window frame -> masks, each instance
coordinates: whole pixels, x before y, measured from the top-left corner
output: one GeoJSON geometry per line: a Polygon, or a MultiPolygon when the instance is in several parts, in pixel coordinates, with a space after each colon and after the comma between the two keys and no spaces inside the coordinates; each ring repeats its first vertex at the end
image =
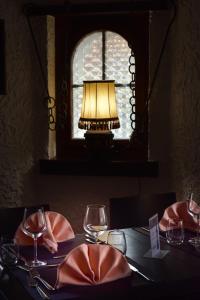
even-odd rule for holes
{"type": "MultiPolygon", "coordinates": [[[[56,119],[58,125],[56,131],[56,159],[85,159],[88,155],[87,150],[84,146],[84,139],[72,139],[72,124],[71,120],[72,116],[72,70],[73,54],[78,43],[83,37],[92,32],[102,30],[115,32],[119,34],[128,41],[131,46],[132,44],[135,57],[136,71],[136,86],[135,91],[136,95],[136,118],[141,115],[144,115],[144,119],[148,121],[148,111],[144,111],[148,92],[149,50],[149,12],[133,12],[129,14],[98,15],[72,15],[68,16],[62,15],[55,16],[56,60],[56,96],[57,102],[56,119]],[[64,113],[63,107],[66,107],[66,121],[63,125],[64,113]],[[63,91],[63,82],[65,87],[63,91]]],[[[144,128],[144,134],[142,143],[128,140],[114,140],[114,149],[112,159],[117,160],[148,160],[148,122],[145,122],[144,128]]],[[[136,121],[136,128],[138,126],[136,121]]]]}

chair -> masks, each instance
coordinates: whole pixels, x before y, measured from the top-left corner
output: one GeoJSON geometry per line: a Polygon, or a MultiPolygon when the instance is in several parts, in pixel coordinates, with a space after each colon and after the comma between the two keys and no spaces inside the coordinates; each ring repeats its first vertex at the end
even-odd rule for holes
{"type": "MultiPolygon", "coordinates": [[[[9,239],[11,239],[13,238],[17,228],[21,222],[23,218],[24,210],[25,207],[23,206],[19,207],[4,207],[0,208],[0,237],[3,236],[9,239]]],[[[45,211],[50,210],[49,204],[43,204],[39,205],[31,206],[31,208],[43,207],[45,211]]]]}
{"type": "Polygon", "coordinates": [[[0,300],[8,300],[8,299],[2,290],[0,290],[0,300]]]}
{"type": "Polygon", "coordinates": [[[158,219],[160,220],[163,214],[165,209],[176,201],[176,192],[168,192],[166,193],[161,193],[141,195],[137,195],[121,197],[115,197],[109,199],[110,216],[110,229],[117,228],[123,228],[143,226],[148,225],[148,221],[150,217],[157,213],[158,213],[158,219]]]}

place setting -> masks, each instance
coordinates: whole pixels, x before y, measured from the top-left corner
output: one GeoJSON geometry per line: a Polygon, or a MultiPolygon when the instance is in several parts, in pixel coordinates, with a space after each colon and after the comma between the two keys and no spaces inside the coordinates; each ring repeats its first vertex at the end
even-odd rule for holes
{"type": "Polygon", "coordinates": [[[186,249],[196,256],[200,256],[200,207],[198,202],[194,198],[193,193],[189,193],[187,199],[188,200],[177,202],[166,208],[162,218],[159,223],[161,237],[165,237],[168,244],[172,246],[185,248],[186,249]]]}
{"type": "Polygon", "coordinates": [[[23,277],[23,273],[18,270],[23,270],[27,274],[26,278],[26,282],[24,282],[24,286],[30,286],[36,289],[42,298],[49,299],[49,296],[47,290],[54,291],[55,289],[53,282],[43,278],[40,274],[42,269],[48,274],[55,277],[57,268],[61,262],[61,260],[54,259],[54,254],[58,252],[62,245],[69,244],[69,249],[74,247],[74,243],[70,243],[74,240],[75,235],[71,226],[65,217],[58,213],[49,211],[45,213],[42,207],[34,211],[32,207],[31,209],[25,208],[23,220],[17,229],[13,240],[8,243],[5,239],[1,241],[1,261],[2,267],[10,268],[18,274],[21,279],[23,277]],[[51,267],[52,271],[49,271],[51,267]]]}
{"type": "Polygon", "coordinates": [[[124,232],[120,230],[109,230],[107,207],[103,205],[90,204],[86,208],[83,223],[83,228],[86,234],[79,234],[75,235],[71,225],[65,217],[58,213],[50,211],[44,211],[42,207],[35,211],[25,208],[23,220],[17,229],[12,243],[2,242],[1,247],[1,265],[11,270],[23,283],[24,287],[33,293],[39,294],[42,299],[51,299],[60,292],[75,291],[74,286],[81,294],[83,289],[90,293],[94,287],[99,286],[97,289],[120,281],[124,284],[128,283],[132,273],[133,269],[126,259],[126,238],[124,232]]]}
{"type": "Polygon", "coordinates": [[[1,237],[0,258],[0,273],[3,280],[5,276],[10,276],[19,282],[30,298],[35,300],[44,299],[58,300],[75,299],[99,299],[109,297],[117,299],[124,297],[140,299],[140,295],[145,295],[145,290],[154,289],[163,282],[170,281],[166,267],[172,261],[171,268],[175,279],[181,277],[184,281],[188,276],[198,274],[198,251],[190,241],[185,239],[185,231],[193,225],[193,234],[198,236],[198,221],[190,215],[188,210],[192,208],[187,201],[167,207],[160,221],[157,214],[149,218],[149,232],[144,233],[136,228],[109,229],[109,212],[106,206],[92,203],[87,205],[83,214],[83,230],[82,234],[76,234],[67,218],[61,214],[53,211],[46,211],[41,207],[35,211],[26,209],[20,224],[16,229],[12,242],[4,236],[1,237]],[[184,256],[189,275],[183,273],[181,262],[184,256]],[[182,271],[178,275],[174,272],[177,268],[182,271]],[[160,240],[160,232],[166,237],[160,240]],[[197,253],[193,257],[193,252],[197,253]]]}

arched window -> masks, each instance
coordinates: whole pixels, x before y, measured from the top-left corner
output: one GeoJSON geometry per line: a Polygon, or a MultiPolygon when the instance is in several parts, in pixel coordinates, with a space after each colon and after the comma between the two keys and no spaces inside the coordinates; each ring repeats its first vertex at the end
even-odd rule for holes
{"type": "MultiPolygon", "coordinates": [[[[130,98],[135,94],[135,90],[130,88],[130,83],[132,80],[132,74],[129,72],[130,68],[130,64],[131,50],[126,40],[120,35],[114,32],[108,31],[98,31],[89,34],[80,41],[74,52],[72,67],[72,112],[72,138],[83,138],[85,131],[78,128],[78,121],[80,116],[81,104],[83,92],[83,81],[98,80],[115,80],[115,84],[116,98],[120,123],[120,128],[114,130],[114,139],[129,139],[133,130],[131,126],[130,116],[132,111],[132,108],[135,104],[135,96],[132,102],[132,106],[130,103],[130,98]]],[[[135,57],[132,55],[132,65],[135,65],[135,57]]],[[[135,87],[135,80],[133,84],[135,87]]],[[[135,67],[133,71],[135,73],[135,67]]]]}
{"type": "Polygon", "coordinates": [[[87,159],[88,155],[87,150],[84,146],[84,130],[78,129],[78,121],[80,117],[83,81],[94,80],[115,80],[116,93],[116,97],[118,108],[118,112],[121,128],[113,130],[114,136],[114,150],[112,153],[112,160],[145,160],[148,156],[148,139],[147,116],[148,112],[145,108],[148,92],[148,68],[149,58],[148,54],[149,36],[149,20],[148,13],[144,12],[139,12],[128,14],[105,14],[102,18],[101,14],[97,15],[84,14],[67,16],[61,15],[55,17],[55,37],[56,95],[56,120],[57,124],[56,131],[56,159],[87,159]],[[134,139],[132,133],[139,133],[141,139],[134,139]],[[139,120],[145,120],[141,127],[139,120]]]}

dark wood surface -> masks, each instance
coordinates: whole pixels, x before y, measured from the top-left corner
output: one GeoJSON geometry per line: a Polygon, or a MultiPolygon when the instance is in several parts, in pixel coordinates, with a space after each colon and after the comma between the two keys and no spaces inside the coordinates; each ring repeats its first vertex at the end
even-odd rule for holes
{"type": "Polygon", "coordinates": [[[166,242],[165,238],[161,238],[161,250],[169,250],[169,252],[163,259],[151,258],[145,258],[144,255],[150,248],[150,238],[148,233],[146,234],[140,230],[125,229],[126,237],[128,246],[127,255],[131,260],[135,262],[139,269],[147,275],[151,277],[156,283],[163,283],[172,284],[187,280],[189,281],[199,277],[200,280],[200,256],[196,255],[195,251],[193,246],[189,245],[187,247],[183,246],[171,246],[166,242]]]}
{"type": "Polygon", "coordinates": [[[71,175],[96,176],[116,176],[139,177],[157,177],[159,170],[158,162],[154,161],[145,161],[141,162],[131,161],[105,161],[97,162],[99,161],[81,160],[40,160],[40,174],[48,174],[71,175]]]}
{"type": "Polygon", "coordinates": [[[5,59],[6,59],[5,54],[5,21],[1,19],[0,20],[0,95],[5,95],[6,93],[6,80],[5,59]]]}
{"type": "Polygon", "coordinates": [[[39,5],[29,4],[24,7],[24,11],[26,15],[55,15],[64,13],[70,16],[73,15],[86,15],[93,14],[118,13],[122,13],[127,14],[134,11],[159,10],[165,10],[170,8],[171,4],[170,0],[129,0],[125,0],[122,2],[117,1],[113,1],[110,5],[104,3],[96,2],[92,5],[92,1],[85,1],[84,3],[78,2],[74,4],[70,2],[66,1],[64,5],[39,5]]]}
{"type": "MultiPolygon", "coordinates": [[[[66,286],[64,290],[58,292],[54,292],[50,295],[52,300],[85,299],[110,299],[113,297],[116,299],[155,299],[153,300],[162,299],[199,299],[200,297],[200,254],[191,246],[187,244],[177,247],[171,246],[167,244],[165,238],[161,238],[161,249],[170,251],[163,259],[153,258],[147,258],[143,256],[150,248],[150,242],[149,233],[139,228],[135,229],[124,229],[126,235],[127,243],[127,259],[144,274],[152,279],[152,281],[146,280],[135,272],[130,278],[94,287],[78,287],[66,286]]],[[[40,299],[35,292],[31,291],[26,285],[27,275],[22,271],[11,270],[9,286],[13,286],[12,291],[12,295],[18,293],[21,300],[40,299]]],[[[80,237],[79,243],[84,241],[84,236],[80,237]]]]}

